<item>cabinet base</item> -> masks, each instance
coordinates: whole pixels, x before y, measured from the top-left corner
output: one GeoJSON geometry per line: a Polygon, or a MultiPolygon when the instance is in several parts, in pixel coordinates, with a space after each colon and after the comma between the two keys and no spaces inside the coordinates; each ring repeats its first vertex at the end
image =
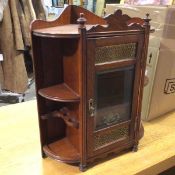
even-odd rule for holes
{"type": "Polygon", "coordinates": [[[63,138],[63,139],[57,141],[50,144],[44,146],[43,148],[44,154],[53,159],[55,159],[59,161],[71,164],[79,163],[80,161],[80,157],[78,152],[77,151],[69,141],[67,138],[63,138]]]}

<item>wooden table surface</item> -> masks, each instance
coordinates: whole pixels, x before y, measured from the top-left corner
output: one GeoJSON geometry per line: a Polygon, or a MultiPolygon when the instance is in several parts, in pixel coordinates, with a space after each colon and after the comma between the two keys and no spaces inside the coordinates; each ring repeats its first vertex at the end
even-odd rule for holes
{"type": "Polygon", "coordinates": [[[140,142],[139,149],[137,153],[129,152],[104,162],[100,163],[83,173],[81,173],[77,167],[54,161],[48,158],[44,159],[41,158],[40,152],[39,133],[37,115],[36,102],[35,100],[18,104],[6,106],[0,108],[0,175],[77,175],[81,174],[88,175],[130,175],[134,174],[147,175],[155,175],[175,165],[175,112],[161,117],[148,123],[144,122],[145,132],[145,136],[140,142]]]}

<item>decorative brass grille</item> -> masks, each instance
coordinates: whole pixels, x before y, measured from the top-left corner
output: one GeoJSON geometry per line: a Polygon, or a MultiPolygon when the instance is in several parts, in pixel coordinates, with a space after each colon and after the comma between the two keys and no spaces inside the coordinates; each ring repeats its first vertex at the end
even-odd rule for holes
{"type": "Polygon", "coordinates": [[[132,58],[135,57],[136,51],[136,43],[127,43],[129,44],[112,45],[111,46],[97,47],[95,53],[95,64],[107,62],[110,62],[122,59],[132,58]]]}
{"type": "Polygon", "coordinates": [[[113,142],[125,137],[128,137],[129,135],[129,130],[128,126],[124,126],[126,127],[118,128],[114,128],[113,130],[107,131],[104,133],[103,134],[97,133],[94,135],[94,149],[98,149],[98,148],[106,145],[113,142]]]}

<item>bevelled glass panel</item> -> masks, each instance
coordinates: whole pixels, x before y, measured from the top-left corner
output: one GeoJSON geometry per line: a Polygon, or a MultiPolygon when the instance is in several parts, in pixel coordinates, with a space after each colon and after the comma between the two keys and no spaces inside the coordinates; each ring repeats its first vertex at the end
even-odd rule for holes
{"type": "Polygon", "coordinates": [[[95,93],[96,91],[95,106],[96,110],[95,111],[95,130],[101,129],[112,125],[118,124],[122,122],[130,120],[131,115],[133,87],[134,79],[134,72],[135,70],[134,66],[129,66],[129,67],[112,70],[100,72],[99,71],[96,75],[96,87],[95,93]]]}

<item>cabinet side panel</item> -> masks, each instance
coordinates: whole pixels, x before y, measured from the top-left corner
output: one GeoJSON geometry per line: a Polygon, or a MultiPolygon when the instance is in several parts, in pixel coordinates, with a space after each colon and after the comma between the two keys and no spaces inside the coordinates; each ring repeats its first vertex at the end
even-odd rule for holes
{"type": "MultiPolygon", "coordinates": [[[[80,91],[80,85],[81,75],[80,77],[81,72],[80,69],[81,65],[80,61],[81,57],[80,52],[79,39],[65,39],[63,44],[64,46],[64,57],[63,61],[64,73],[64,83],[65,83],[75,92],[79,95],[81,96],[80,91]]],[[[75,128],[69,127],[67,127],[67,133],[66,133],[69,140],[74,146],[79,152],[79,130],[75,128]]],[[[74,111],[74,112],[79,122],[79,104],[75,103],[70,106],[71,110],[74,111]]]]}
{"type": "Polygon", "coordinates": [[[41,143],[42,146],[56,139],[64,137],[65,133],[65,126],[64,122],[56,119],[52,120],[42,120],[40,116],[48,113],[55,109],[60,108],[61,106],[49,100],[45,99],[38,94],[38,90],[42,88],[48,87],[59,83],[63,82],[62,60],[62,54],[60,45],[61,41],[57,39],[47,38],[42,38],[34,36],[32,36],[33,52],[34,67],[35,73],[36,89],[36,93],[38,108],[39,123],[40,127],[41,143]],[[51,105],[53,109],[51,109],[51,105]]]}
{"type": "Polygon", "coordinates": [[[43,78],[42,85],[43,87],[47,87],[53,85],[63,82],[63,76],[62,57],[62,48],[61,43],[62,45],[62,41],[61,39],[51,38],[42,38],[41,41],[41,57],[43,64],[42,63],[43,78]]]}
{"type": "Polygon", "coordinates": [[[43,111],[44,113],[45,111],[44,104],[45,104],[44,100],[40,98],[37,92],[42,86],[42,77],[43,79],[42,70],[42,63],[43,65],[41,58],[41,49],[40,51],[41,46],[41,42],[40,38],[36,37],[37,36],[32,35],[32,39],[33,55],[33,61],[35,77],[35,82],[36,94],[37,100],[38,116],[39,124],[40,134],[41,148],[43,158],[44,156],[44,152],[42,151],[42,147],[47,141],[47,133],[46,135],[47,122],[43,120],[39,117],[43,111]]]}
{"type": "Polygon", "coordinates": [[[78,39],[67,39],[63,41],[64,47],[64,58],[63,62],[64,72],[64,82],[74,91],[78,94],[79,94],[79,85],[80,81],[79,77],[80,71],[80,64],[79,57],[80,59],[78,44],[78,39]]]}

